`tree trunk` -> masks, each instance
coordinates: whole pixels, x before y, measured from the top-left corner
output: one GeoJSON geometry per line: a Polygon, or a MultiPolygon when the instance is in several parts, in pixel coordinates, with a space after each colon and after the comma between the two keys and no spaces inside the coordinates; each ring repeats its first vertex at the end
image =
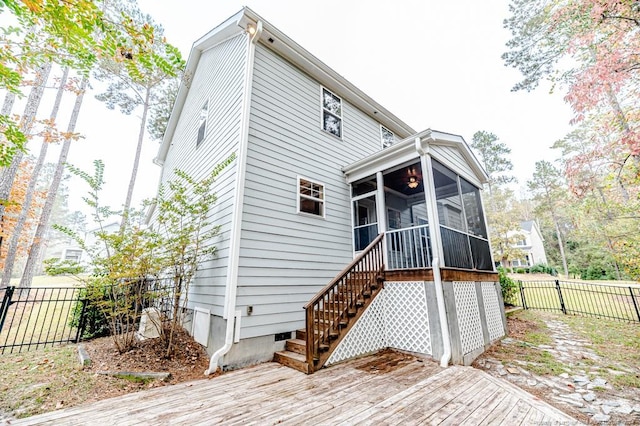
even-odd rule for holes
{"type": "MultiPolygon", "coordinates": [[[[7,92],[4,99],[2,109],[0,112],[3,116],[9,116],[12,111],[16,96],[14,92],[7,92]]],[[[4,223],[2,215],[0,213],[0,248],[3,242],[4,236],[4,230],[3,225],[4,223]]],[[[0,174],[0,182],[4,173],[4,169],[0,174]]]]}
{"type": "MultiPolygon", "coordinates": [[[[37,112],[51,68],[51,62],[40,67],[36,72],[35,82],[30,92],[21,122],[20,129],[23,134],[28,137],[34,122],[37,112]]],[[[4,169],[0,178],[0,200],[8,200],[18,168],[22,160],[23,155],[23,151],[17,151],[12,160],[11,164],[8,168],[4,169]]],[[[0,218],[4,217],[5,205],[0,202],[0,218]]]]}
{"type": "Polygon", "coordinates": [[[149,108],[149,104],[151,89],[147,87],[145,95],[145,98],[143,106],[143,113],[141,118],[138,139],[134,161],[129,184],[126,198],[123,210],[122,220],[120,226],[120,233],[123,233],[127,223],[129,220],[129,212],[130,208],[139,165],[147,118],[149,108]]]}
{"type": "MultiPolygon", "coordinates": [[[[39,175],[46,158],[49,143],[43,140],[38,158],[31,175],[23,204],[15,226],[12,232],[6,257],[4,270],[0,284],[1,288],[9,285],[14,265],[16,258],[21,235],[30,210],[39,175]]],[[[50,116],[51,123],[55,123],[65,88],[66,81],[69,73],[69,69],[65,68],[59,84],[55,100],[50,116]]]]}
{"type": "Polygon", "coordinates": [[[558,223],[558,221],[555,217],[555,215],[552,215],[552,216],[556,230],[556,234],[558,239],[559,248],[563,266],[565,277],[568,277],[568,270],[565,252],[564,251],[564,245],[563,240],[558,223]]]}
{"type": "MultiPolygon", "coordinates": [[[[39,254],[45,232],[48,228],[48,224],[51,214],[57,193],[63,174],[71,143],[71,139],[68,138],[64,140],[54,174],[34,237],[25,268],[20,283],[20,287],[30,287],[32,279],[34,274],[36,263],[39,258],[39,254]]],[[[74,133],[76,125],[86,88],[88,84],[88,78],[84,77],[81,83],[79,93],[77,96],[67,130],[68,133],[74,133]]]]}

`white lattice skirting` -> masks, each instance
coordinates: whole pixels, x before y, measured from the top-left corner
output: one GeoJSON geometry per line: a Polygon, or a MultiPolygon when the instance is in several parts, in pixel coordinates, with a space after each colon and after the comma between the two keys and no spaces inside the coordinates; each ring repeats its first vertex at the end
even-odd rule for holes
{"type": "Polygon", "coordinates": [[[485,310],[486,321],[489,333],[490,342],[493,341],[504,336],[504,326],[500,308],[500,303],[498,298],[497,291],[495,284],[490,282],[482,282],[481,286],[485,310]]]}
{"type": "Polygon", "coordinates": [[[326,364],[330,365],[365,354],[375,352],[387,347],[430,355],[432,351],[425,288],[425,282],[386,282],[385,286],[331,355],[326,364]]]}
{"type": "Polygon", "coordinates": [[[455,300],[456,312],[458,321],[462,351],[464,355],[484,346],[484,341],[479,307],[475,285],[475,282],[453,282],[453,288],[455,300]]]}

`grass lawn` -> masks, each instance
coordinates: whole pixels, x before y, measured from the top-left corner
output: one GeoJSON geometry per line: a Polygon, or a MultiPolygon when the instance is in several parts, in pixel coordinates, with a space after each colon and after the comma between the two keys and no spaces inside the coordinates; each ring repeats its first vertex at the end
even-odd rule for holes
{"type": "MultiPolygon", "coordinates": [[[[55,276],[41,275],[34,277],[32,283],[32,287],[76,287],[81,285],[74,277],[70,276],[55,276]]],[[[20,278],[12,278],[10,282],[12,286],[18,286],[20,282],[20,278]]]]}
{"type": "Polygon", "coordinates": [[[25,417],[63,407],[83,399],[87,394],[91,394],[96,379],[95,375],[82,372],[77,358],[76,347],[72,346],[51,348],[18,354],[8,354],[0,355],[0,376],[2,380],[0,387],[0,412],[9,413],[13,412],[16,417],[25,417]]]}
{"type": "MultiPolygon", "coordinates": [[[[521,281],[527,308],[537,309],[561,312],[560,295],[567,313],[572,314],[592,315],[604,318],[640,321],[640,286],[628,284],[624,286],[599,283],[560,281],[560,292],[554,280],[545,279],[538,281],[521,281]]],[[[516,299],[519,305],[523,307],[522,294],[519,290],[516,299]]]]}

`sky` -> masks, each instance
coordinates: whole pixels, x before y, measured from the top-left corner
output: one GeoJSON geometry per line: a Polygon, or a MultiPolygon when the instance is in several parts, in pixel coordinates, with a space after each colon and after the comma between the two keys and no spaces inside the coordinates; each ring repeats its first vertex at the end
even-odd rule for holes
{"type": "MultiPolygon", "coordinates": [[[[304,1],[252,0],[245,2],[192,0],[180,2],[173,0],[139,0],[139,7],[164,27],[167,40],[179,48],[186,58],[193,42],[246,5],[418,131],[429,128],[463,136],[469,144],[475,131],[482,130],[492,132],[511,148],[515,174],[523,188],[533,172],[535,162],[542,159],[553,160],[559,155],[548,148],[570,131],[571,109],[563,101],[560,93],[550,94],[548,88],[542,87],[531,93],[510,91],[521,76],[517,70],[505,67],[500,57],[511,34],[501,26],[508,13],[508,0],[496,0],[481,2],[471,0],[443,1],[428,0],[372,2],[345,0],[304,1]]],[[[105,204],[119,208],[124,202],[138,135],[139,115],[124,116],[118,111],[110,111],[94,98],[97,88],[87,94],[76,130],[85,136],[72,146],[69,162],[90,171],[92,160],[101,158],[106,164],[106,182],[103,198],[105,204]]],[[[160,145],[146,137],[134,198],[134,205],[155,195],[159,179],[160,168],[152,162],[160,145]]],[[[74,210],[82,207],[81,197],[87,189],[79,180],[71,180],[70,208],[74,210]]]]}

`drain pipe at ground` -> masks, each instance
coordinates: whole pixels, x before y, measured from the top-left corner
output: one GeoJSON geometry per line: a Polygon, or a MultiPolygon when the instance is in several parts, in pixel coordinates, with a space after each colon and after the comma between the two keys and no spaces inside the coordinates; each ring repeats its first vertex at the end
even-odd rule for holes
{"type": "Polygon", "coordinates": [[[440,365],[445,368],[447,367],[451,358],[451,341],[448,326],[444,296],[439,261],[440,263],[439,257],[434,257],[432,265],[432,269],[435,287],[436,289],[436,298],[440,320],[443,342],[444,352],[440,360],[440,365]]]}
{"type": "Polygon", "coordinates": [[[240,139],[239,150],[236,160],[238,162],[236,171],[237,175],[234,202],[235,207],[232,220],[228,267],[226,283],[225,316],[227,321],[224,345],[214,353],[210,359],[209,368],[204,372],[205,376],[217,372],[219,360],[229,352],[234,342],[239,341],[241,312],[236,310],[236,303],[240,238],[241,231],[240,227],[243,211],[243,203],[249,127],[249,119],[255,51],[255,45],[259,39],[263,28],[262,22],[258,21],[256,25],[248,23],[246,30],[248,34],[248,45],[243,98],[242,127],[242,134],[240,139]]]}

